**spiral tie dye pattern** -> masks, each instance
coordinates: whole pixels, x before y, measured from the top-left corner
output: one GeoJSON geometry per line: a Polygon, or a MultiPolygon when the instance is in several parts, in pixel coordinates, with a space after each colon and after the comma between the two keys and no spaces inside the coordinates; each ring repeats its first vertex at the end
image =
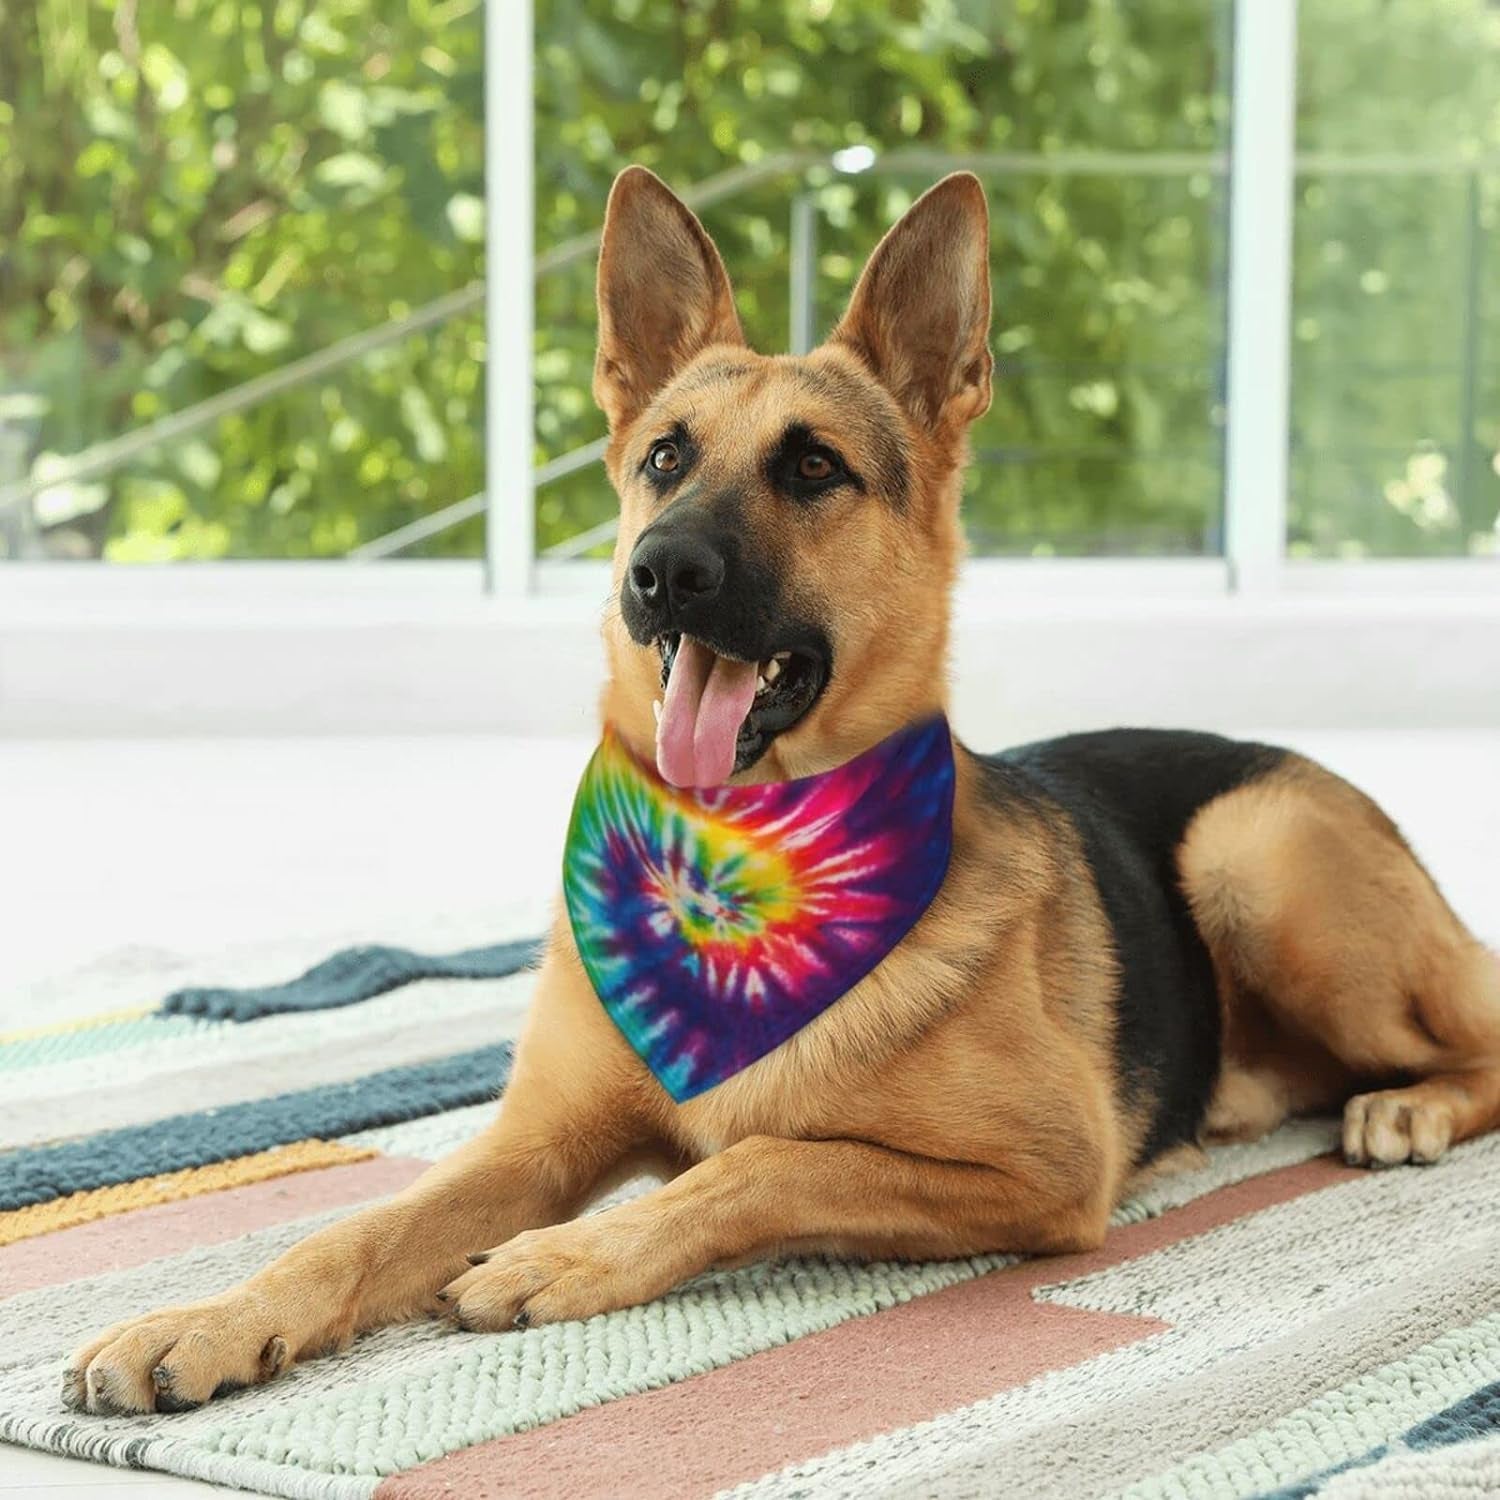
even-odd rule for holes
{"type": "Polygon", "coordinates": [[[873,970],[913,927],[942,886],[951,854],[954,768],[951,736],[945,718],[938,716],[899,732],[840,768],[792,782],[684,790],[668,785],[609,728],[580,782],[564,855],[564,894],[578,951],[597,995],[626,1038],[675,1100],[684,1102],[762,1058],[829,1007],[873,970]]]}

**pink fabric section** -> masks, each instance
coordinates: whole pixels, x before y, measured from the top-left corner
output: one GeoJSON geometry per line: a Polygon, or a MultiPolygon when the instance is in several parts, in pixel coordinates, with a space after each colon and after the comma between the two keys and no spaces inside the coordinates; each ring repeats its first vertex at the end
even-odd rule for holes
{"type": "Polygon", "coordinates": [[[1035,1301],[1035,1288],[1075,1279],[1352,1177],[1359,1172],[1326,1158],[1271,1173],[1219,1190],[1154,1220],[1114,1230],[1100,1252],[1040,1259],[958,1285],[667,1387],[591,1408],[563,1421],[465,1449],[381,1482],[375,1500],[604,1500],[622,1495],[649,1495],[655,1500],[697,1498],[895,1428],[917,1423],[1158,1332],[1164,1326],[1155,1320],[1066,1308],[1035,1301]]]}
{"type": "Polygon", "coordinates": [[[410,1158],[376,1157],[371,1160],[314,1170],[144,1208],[0,1247],[0,1293],[7,1296],[88,1276],[132,1267],[176,1252],[224,1242],[259,1229],[324,1210],[378,1198],[403,1188],[431,1164],[410,1158]]]}

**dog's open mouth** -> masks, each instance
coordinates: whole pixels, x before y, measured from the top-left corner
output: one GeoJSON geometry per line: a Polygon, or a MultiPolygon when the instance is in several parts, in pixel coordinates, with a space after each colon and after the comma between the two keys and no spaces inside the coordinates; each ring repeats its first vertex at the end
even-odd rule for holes
{"type": "Polygon", "coordinates": [[[822,691],[827,677],[827,661],[821,653],[803,645],[779,650],[761,661],[746,661],[722,654],[692,636],[672,634],[657,638],[665,695],[657,710],[657,766],[664,779],[678,786],[714,786],[754,763],[776,736],[791,728],[807,713],[822,691]]]}

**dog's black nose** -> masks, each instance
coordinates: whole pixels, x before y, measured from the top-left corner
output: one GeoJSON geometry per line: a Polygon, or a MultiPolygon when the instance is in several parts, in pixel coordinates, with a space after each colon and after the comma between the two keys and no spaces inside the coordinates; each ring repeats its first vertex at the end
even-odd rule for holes
{"type": "Polygon", "coordinates": [[[720,553],[704,538],[683,531],[653,533],[648,530],[639,540],[632,552],[629,567],[629,586],[641,604],[658,608],[669,604],[675,607],[708,600],[718,593],[725,577],[725,562],[720,553]]]}

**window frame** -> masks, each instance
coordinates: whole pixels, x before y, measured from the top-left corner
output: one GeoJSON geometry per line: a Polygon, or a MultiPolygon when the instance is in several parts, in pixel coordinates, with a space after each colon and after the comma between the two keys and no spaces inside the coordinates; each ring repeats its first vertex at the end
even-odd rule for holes
{"type": "MultiPolygon", "coordinates": [[[[1226,314],[1226,386],[1222,556],[1190,559],[1128,558],[1078,561],[970,559],[964,573],[971,590],[990,584],[1011,596],[1055,598],[1059,591],[1112,598],[1157,591],[1255,599],[1494,593],[1500,590],[1500,558],[1356,560],[1296,559],[1288,551],[1292,379],[1293,245],[1295,203],[1298,0],[1236,0],[1232,3],[1226,314]]],[[[498,596],[515,598],[586,588],[593,574],[580,563],[553,563],[535,554],[536,474],[524,473],[504,491],[488,491],[488,587],[498,596]]],[[[512,203],[532,203],[532,121],[528,111],[510,111],[503,132],[489,141],[488,243],[508,250],[531,241],[529,211],[522,237],[512,203]]],[[[507,252],[490,273],[490,348],[508,350],[506,368],[530,368],[530,328],[519,326],[519,309],[530,310],[534,270],[530,259],[507,252]]],[[[531,6],[528,0],[491,17],[487,83],[502,99],[531,98],[531,6]]],[[[530,380],[491,382],[490,454],[516,452],[522,435],[534,432],[534,393],[530,380]]]]}
{"type": "MultiPolygon", "coordinates": [[[[1435,577],[1463,593],[1500,587],[1500,557],[1328,561],[1289,557],[1287,536],[1291,463],[1294,202],[1299,167],[1296,146],[1298,0],[1230,0],[1231,87],[1228,147],[1211,169],[1228,175],[1221,555],[1193,559],[1191,572],[1164,557],[1100,558],[1081,568],[1055,567],[1049,558],[1025,561],[1046,593],[1069,587],[1120,593],[1158,578],[1215,578],[1218,593],[1256,598],[1325,591],[1340,596],[1393,587],[1428,592],[1435,577]]],[[[523,599],[560,586],[554,559],[537,554],[536,499],[539,486],[600,458],[602,439],[532,469],[536,412],[532,374],[536,276],[592,254],[598,236],[588,234],[539,256],[534,251],[533,0],[484,7],[487,277],[392,322],[358,334],[183,411],[100,443],[62,462],[53,482],[94,478],[123,460],[350,363],[367,353],[484,302],[488,370],[484,414],[487,469],[505,481],[355,549],[346,560],[363,565],[384,558],[471,515],[485,515],[483,589],[496,598],[523,599]]],[[[752,177],[809,166],[809,153],[790,153],[701,183],[686,195],[697,206],[732,195],[752,177]]],[[[812,338],[807,267],[794,256],[793,347],[804,348],[812,338]]],[[[810,197],[799,192],[791,204],[792,238],[807,249],[817,231],[810,197]]],[[[1057,171],[1103,170],[1128,159],[1088,151],[1048,160],[1057,171]]],[[[0,486],[0,504],[47,487],[34,476],[0,486]]],[[[970,576],[981,580],[996,560],[984,558],[969,563],[970,576]]],[[[1036,160],[1006,162],[1012,170],[1036,170],[1036,160]]],[[[287,559],[262,565],[303,568],[307,562],[287,559]]],[[[1162,168],[1165,159],[1150,155],[1141,169],[1162,168]]],[[[920,158],[923,152],[897,152],[889,159],[920,158]]],[[[15,578],[15,563],[4,563],[4,578],[15,578]]],[[[199,569],[241,564],[193,563],[199,569]]]]}
{"type": "MultiPolygon", "coordinates": [[[[597,622],[609,588],[607,564],[536,557],[532,361],[535,260],[533,245],[532,5],[521,1],[485,6],[489,368],[485,431],[491,471],[505,480],[464,504],[487,513],[485,561],[246,561],[161,565],[0,563],[0,733],[282,732],[392,727],[571,727],[576,716],[571,687],[597,666],[597,622]],[[493,695],[528,683],[534,699],[507,718],[493,695]],[[172,682],[162,702],[144,702],[155,674],[172,682]],[[313,702],[313,680],[328,684],[329,702],[313,702]],[[215,650],[229,653],[217,677],[215,650]]],[[[1148,690],[1172,677],[1182,720],[1215,717],[1225,682],[1254,685],[1245,706],[1281,704],[1285,713],[1256,723],[1402,722],[1431,710],[1436,722],[1500,723],[1500,557],[1337,561],[1289,558],[1286,526],[1290,457],[1297,0],[1237,0],[1233,6],[1227,314],[1228,353],[1223,556],[1194,558],[970,559],[958,590],[957,623],[989,662],[1030,630],[1028,652],[1058,663],[1055,678],[1005,705],[1018,725],[1044,729],[1063,704],[1078,721],[1118,710],[1077,654],[1111,646],[1114,622],[1140,633],[1129,686],[1146,688],[1144,719],[1159,718],[1148,690]],[[1424,642],[1447,642],[1432,670],[1443,684],[1424,694],[1424,663],[1402,644],[1414,630],[1424,642]],[[1341,670],[1349,672],[1347,706],[1329,693],[1341,670]],[[1226,652],[1219,674],[1202,665],[1209,646],[1226,652]],[[1294,628],[1309,633],[1305,652],[1285,647],[1294,628]],[[1378,643],[1396,644],[1390,670],[1375,655],[1378,643]],[[1278,674],[1258,698],[1258,671],[1278,674]]]]}

